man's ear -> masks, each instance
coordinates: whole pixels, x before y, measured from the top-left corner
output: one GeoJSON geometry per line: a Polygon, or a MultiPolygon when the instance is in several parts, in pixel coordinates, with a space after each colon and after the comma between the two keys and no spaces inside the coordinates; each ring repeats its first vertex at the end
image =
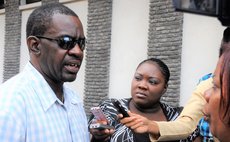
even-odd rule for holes
{"type": "Polygon", "coordinates": [[[34,36],[29,36],[27,39],[27,45],[30,53],[38,55],[39,53],[40,55],[40,51],[39,44],[40,42],[38,38],[34,36]]]}

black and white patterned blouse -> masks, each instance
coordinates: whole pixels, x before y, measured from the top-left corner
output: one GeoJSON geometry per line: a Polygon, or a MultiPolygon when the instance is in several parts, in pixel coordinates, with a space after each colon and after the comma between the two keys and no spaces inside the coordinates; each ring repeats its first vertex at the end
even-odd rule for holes
{"type": "MultiPolygon", "coordinates": [[[[150,142],[149,136],[146,132],[146,134],[138,134],[134,133],[131,129],[127,128],[125,125],[121,124],[117,118],[117,114],[119,114],[119,113],[113,104],[112,101],[116,99],[109,99],[104,101],[99,105],[106,116],[109,122],[109,125],[111,125],[115,127],[115,131],[113,135],[111,136],[110,141],[111,142],[139,142],[141,138],[141,142],[150,142]]],[[[174,120],[178,117],[180,112],[178,108],[175,108],[168,105],[164,103],[160,103],[162,109],[166,117],[167,121],[172,121],[174,120]]],[[[127,110],[128,110],[129,103],[131,99],[132,98],[127,98],[129,99],[121,99],[119,100],[123,107],[127,110]]],[[[89,124],[91,124],[93,121],[94,117],[95,116],[91,115],[89,120],[89,124]]]]}

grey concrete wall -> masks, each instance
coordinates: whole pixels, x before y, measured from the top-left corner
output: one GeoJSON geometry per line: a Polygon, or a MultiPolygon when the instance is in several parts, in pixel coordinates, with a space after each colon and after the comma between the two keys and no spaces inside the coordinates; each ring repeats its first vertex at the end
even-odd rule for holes
{"type": "Polygon", "coordinates": [[[8,0],[6,1],[5,10],[5,44],[4,51],[5,49],[4,56],[4,66],[3,77],[3,81],[5,81],[13,76],[19,72],[20,55],[20,51],[21,25],[21,13],[19,10],[19,0],[8,0]]]}
{"type": "Polygon", "coordinates": [[[108,97],[109,85],[109,70],[110,64],[111,32],[112,10],[112,0],[88,0],[88,23],[87,36],[88,40],[86,52],[85,83],[84,103],[85,107],[86,113],[89,114],[90,107],[98,105],[98,103],[108,97]]]}
{"type": "Polygon", "coordinates": [[[59,2],[59,0],[42,0],[42,4],[46,4],[50,3],[59,2]]]}
{"type": "Polygon", "coordinates": [[[156,57],[163,60],[169,67],[171,74],[169,85],[167,92],[162,98],[162,101],[172,105],[173,106],[177,106],[179,105],[180,93],[180,82],[181,64],[181,60],[182,38],[182,29],[183,17],[182,13],[177,13],[174,9],[172,4],[172,0],[150,0],[149,25],[149,33],[148,46],[148,57],[156,57]]]}

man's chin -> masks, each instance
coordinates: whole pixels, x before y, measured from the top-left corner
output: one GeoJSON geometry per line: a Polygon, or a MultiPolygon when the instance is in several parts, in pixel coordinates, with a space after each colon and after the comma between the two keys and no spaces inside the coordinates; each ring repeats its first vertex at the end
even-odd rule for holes
{"type": "Polygon", "coordinates": [[[76,75],[69,75],[67,76],[66,76],[63,78],[64,82],[72,82],[76,80],[76,75]]]}

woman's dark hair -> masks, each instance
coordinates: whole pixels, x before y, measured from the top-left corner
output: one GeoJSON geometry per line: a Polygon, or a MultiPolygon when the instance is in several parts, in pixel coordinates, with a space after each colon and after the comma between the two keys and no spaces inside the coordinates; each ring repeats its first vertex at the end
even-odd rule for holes
{"type": "Polygon", "coordinates": [[[52,3],[44,5],[43,5],[33,11],[30,15],[27,22],[26,29],[26,37],[33,35],[42,35],[46,32],[50,25],[52,21],[52,18],[54,14],[61,14],[73,16],[78,17],[72,10],[65,6],[59,3],[52,3]]]}
{"type": "MultiPolygon", "coordinates": [[[[224,111],[224,114],[220,114],[220,117],[223,122],[226,122],[227,120],[227,125],[230,126],[230,49],[226,50],[225,50],[222,56],[223,56],[222,64],[220,74],[220,79],[221,93],[220,106],[220,110],[225,110],[224,111]]],[[[218,111],[220,112],[222,111],[218,111]]]]}
{"type": "Polygon", "coordinates": [[[229,42],[230,40],[230,27],[228,27],[224,30],[223,35],[223,42],[229,42]]]}
{"type": "Polygon", "coordinates": [[[221,46],[219,50],[219,58],[223,53],[223,52],[229,48],[230,48],[230,43],[229,45],[230,39],[230,27],[228,27],[224,30],[223,34],[221,46]]]}
{"type": "Polygon", "coordinates": [[[162,60],[155,58],[150,58],[148,59],[147,59],[141,62],[137,67],[137,68],[141,65],[146,62],[150,62],[155,63],[160,67],[160,70],[163,75],[165,79],[165,82],[167,85],[170,77],[170,72],[168,67],[162,60]]]}

